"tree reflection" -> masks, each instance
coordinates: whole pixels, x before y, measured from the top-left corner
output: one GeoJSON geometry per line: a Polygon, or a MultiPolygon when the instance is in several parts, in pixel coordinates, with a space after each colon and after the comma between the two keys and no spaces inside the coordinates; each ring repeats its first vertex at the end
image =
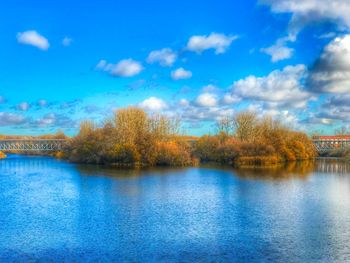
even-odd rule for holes
{"type": "Polygon", "coordinates": [[[236,168],[235,171],[236,174],[241,177],[255,179],[275,179],[273,180],[279,179],[284,180],[282,179],[299,178],[304,179],[308,177],[315,169],[317,161],[309,161],[293,162],[289,162],[284,164],[268,167],[256,167],[236,168]]]}
{"type": "Polygon", "coordinates": [[[176,173],[180,173],[189,168],[183,167],[159,167],[143,168],[137,167],[123,168],[104,165],[89,165],[81,164],[76,166],[77,170],[83,175],[90,176],[103,176],[119,178],[119,179],[126,178],[142,176],[153,175],[164,175],[176,173]]]}

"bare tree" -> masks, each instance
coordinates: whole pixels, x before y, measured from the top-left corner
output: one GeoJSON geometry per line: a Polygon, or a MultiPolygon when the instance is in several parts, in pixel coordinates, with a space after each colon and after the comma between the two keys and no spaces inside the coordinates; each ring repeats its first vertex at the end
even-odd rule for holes
{"type": "Polygon", "coordinates": [[[234,122],[232,117],[222,117],[216,124],[216,128],[219,134],[220,133],[222,132],[229,135],[234,133],[234,122]]]}
{"type": "Polygon", "coordinates": [[[250,141],[254,141],[256,136],[257,131],[256,129],[258,122],[258,120],[256,114],[252,112],[241,112],[235,116],[233,123],[235,131],[236,138],[240,140],[245,142],[250,141]]]}

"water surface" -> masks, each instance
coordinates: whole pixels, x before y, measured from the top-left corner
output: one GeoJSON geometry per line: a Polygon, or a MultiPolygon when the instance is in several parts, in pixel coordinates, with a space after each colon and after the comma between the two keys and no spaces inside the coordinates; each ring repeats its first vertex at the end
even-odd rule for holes
{"type": "Polygon", "coordinates": [[[350,261],[350,165],[334,160],[322,160],[314,163],[294,164],[278,169],[256,169],[234,170],[230,168],[215,168],[211,167],[191,168],[135,170],[117,170],[93,166],[80,166],[46,157],[29,157],[10,155],[8,159],[0,161],[0,262],[56,261],[103,262],[312,262],[339,262],[350,261]]]}

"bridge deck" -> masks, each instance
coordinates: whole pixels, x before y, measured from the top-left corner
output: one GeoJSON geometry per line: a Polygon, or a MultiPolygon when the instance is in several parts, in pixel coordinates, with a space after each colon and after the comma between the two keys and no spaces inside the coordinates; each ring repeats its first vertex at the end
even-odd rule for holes
{"type": "Polygon", "coordinates": [[[341,135],[337,136],[317,136],[313,137],[313,142],[318,152],[325,152],[337,149],[341,149],[350,147],[350,135],[341,135]]]}

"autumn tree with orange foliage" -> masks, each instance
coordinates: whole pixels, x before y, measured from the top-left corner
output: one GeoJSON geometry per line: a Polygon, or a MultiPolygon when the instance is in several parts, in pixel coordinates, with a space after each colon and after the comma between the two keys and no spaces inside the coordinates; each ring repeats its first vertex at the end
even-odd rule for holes
{"type": "Polygon", "coordinates": [[[308,136],[304,133],[295,131],[281,124],[280,122],[269,117],[258,118],[257,114],[250,112],[242,112],[230,119],[226,117],[218,123],[218,134],[213,136],[204,136],[200,138],[196,144],[195,155],[203,162],[217,162],[226,164],[247,165],[274,165],[281,162],[313,159],[316,155],[316,151],[312,142],[308,136]]]}
{"type": "Polygon", "coordinates": [[[187,140],[180,133],[180,123],[178,119],[174,119],[161,115],[149,115],[141,109],[133,107],[117,110],[113,118],[107,119],[102,127],[98,127],[90,121],[82,122],[78,135],[71,139],[63,155],[67,157],[74,162],[101,164],[111,164],[119,166],[157,166],[164,165],[179,166],[190,165],[197,161],[204,162],[213,162],[230,165],[273,165],[281,162],[312,159],[317,155],[312,142],[307,135],[301,132],[294,131],[270,117],[259,118],[256,114],[249,112],[242,112],[231,118],[225,118],[219,123],[217,136],[205,135],[197,139],[187,140]]]}
{"type": "Polygon", "coordinates": [[[187,144],[180,140],[179,128],[180,126],[179,120],[170,118],[160,115],[155,115],[149,116],[146,112],[141,109],[133,107],[129,107],[117,111],[112,119],[105,121],[104,127],[97,127],[91,122],[83,122],[78,135],[71,140],[66,149],[67,155],[71,161],[76,162],[102,164],[111,164],[119,166],[146,166],[165,165],[180,166],[192,164],[190,149],[187,144]]]}

